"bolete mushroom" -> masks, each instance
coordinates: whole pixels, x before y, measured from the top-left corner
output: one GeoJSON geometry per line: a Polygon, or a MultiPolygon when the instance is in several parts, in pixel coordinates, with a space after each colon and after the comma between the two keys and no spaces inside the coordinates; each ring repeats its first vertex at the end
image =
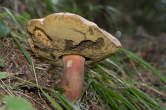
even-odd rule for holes
{"type": "Polygon", "coordinates": [[[48,15],[47,17],[39,19],[33,19],[27,23],[27,30],[29,37],[28,41],[33,52],[38,55],[45,58],[46,59],[50,62],[55,65],[64,67],[64,73],[62,79],[61,87],[65,89],[64,96],[65,96],[72,101],[76,101],[80,96],[83,87],[84,75],[84,63],[88,64],[99,61],[110,56],[112,54],[116,52],[121,46],[120,42],[114,37],[112,35],[100,28],[94,23],[78,15],[70,13],[56,13],[54,14],[48,15]]]}

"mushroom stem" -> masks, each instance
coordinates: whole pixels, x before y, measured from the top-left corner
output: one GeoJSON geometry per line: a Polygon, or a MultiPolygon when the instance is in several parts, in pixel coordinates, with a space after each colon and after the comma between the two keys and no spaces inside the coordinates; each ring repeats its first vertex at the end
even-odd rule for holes
{"type": "Polygon", "coordinates": [[[77,55],[67,55],[63,57],[64,69],[64,73],[62,78],[61,87],[64,88],[65,91],[63,95],[65,96],[73,102],[77,100],[80,96],[83,88],[84,76],[84,66],[85,58],[81,56],[77,55]]]}

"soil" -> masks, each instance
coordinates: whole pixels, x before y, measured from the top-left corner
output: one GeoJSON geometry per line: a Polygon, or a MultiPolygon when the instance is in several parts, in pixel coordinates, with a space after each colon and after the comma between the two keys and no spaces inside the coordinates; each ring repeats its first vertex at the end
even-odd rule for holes
{"type": "MultiPolygon", "coordinates": [[[[34,73],[32,68],[21,51],[17,46],[11,37],[6,37],[2,39],[0,39],[0,52],[4,61],[4,65],[5,64],[3,68],[0,68],[0,72],[7,72],[9,76],[9,78],[5,80],[2,80],[6,83],[4,84],[8,84],[10,88],[11,88],[15,91],[11,91],[15,94],[20,95],[31,101],[35,108],[38,108],[38,110],[48,110],[45,108],[49,108],[51,107],[47,107],[45,106],[49,106],[48,102],[42,98],[39,97],[38,89],[37,91],[36,88],[32,88],[27,85],[20,85],[20,87],[14,87],[9,85],[16,85],[14,84],[19,82],[20,81],[16,80],[16,77],[22,78],[24,80],[32,82],[36,85],[36,81],[34,73]]],[[[48,64],[44,64],[39,62],[41,61],[32,54],[33,61],[37,69],[37,77],[39,85],[41,85],[49,88],[53,88],[57,87],[57,86],[60,81],[62,72],[60,69],[56,68],[57,69],[48,70],[49,67],[48,64]]],[[[9,93],[7,92],[1,86],[0,92],[0,96],[4,96],[9,93]]]]}

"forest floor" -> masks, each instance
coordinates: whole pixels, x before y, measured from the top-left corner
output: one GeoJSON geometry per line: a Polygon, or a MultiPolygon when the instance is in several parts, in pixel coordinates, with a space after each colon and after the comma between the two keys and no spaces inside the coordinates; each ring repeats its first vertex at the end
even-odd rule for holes
{"type": "MultiPolygon", "coordinates": [[[[43,98],[37,89],[28,85],[27,84],[27,83],[20,80],[18,79],[20,78],[26,81],[33,82],[35,85],[37,81],[39,83],[37,84],[52,89],[57,88],[61,80],[61,78],[63,71],[61,68],[50,68],[49,64],[46,62],[44,62],[32,53],[28,44],[24,41],[20,39],[20,40],[22,44],[30,53],[34,64],[37,69],[37,72],[36,77],[33,69],[27,60],[22,52],[16,44],[11,36],[9,36],[0,39],[0,53],[4,62],[4,67],[0,68],[0,72],[6,72],[9,74],[9,78],[8,78],[2,82],[4,86],[0,86],[0,98],[10,94],[20,95],[30,101],[36,109],[41,110],[50,110],[50,109],[54,110],[54,109],[48,101],[43,98]],[[6,88],[3,88],[6,84],[10,86],[9,87],[6,92],[6,88]],[[11,89],[12,91],[9,90],[11,89]]],[[[121,41],[123,48],[129,49],[130,50],[135,53],[146,61],[150,63],[166,76],[166,35],[165,33],[161,33],[157,35],[152,35],[146,32],[144,28],[140,26],[137,26],[135,34],[131,35],[126,35],[122,36],[121,41]]],[[[135,77],[135,78],[138,82],[142,82],[146,84],[151,84],[152,86],[159,87],[161,86],[159,80],[149,71],[145,72],[145,71],[141,73],[141,77],[135,77]]],[[[95,99],[88,102],[87,103],[90,109],[91,110],[103,110],[101,107],[96,104],[95,99]]],[[[140,87],[140,89],[153,98],[157,98],[156,97],[152,91],[144,87],[140,87]]],[[[7,7],[11,7],[14,5],[9,3],[8,2],[10,0],[5,0],[5,6],[7,7]]],[[[165,92],[161,91],[159,93],[162,97],[166,98],[165,92]]],[[[160,103],[166,106],[166,101],[164,98],[165,101],[161,102],[160,103]]],[[[88,95],[89,94],[93,94],[93,92],[89,91],[88,95]]],[[[21,11],[25,11],[22,8],[21,11]]],[[[23,5],[19,6],[23,7],[23,5]]],[[[165,89],[166,91],[166,86],[165,89]]],[[[51,96],[54,97],[56,96],[51,96]]]]}
{"type": "MultiPolygon", "coordinates": [[[[20,81],[15,78],[18,77],[31,82],[36,83],[36,79],[32,68],[21,51],[10,36],[9,36],[2,39],[0,39],[0,52],[4,61],[5,66],[3,67],[5,68],[0,68],[0,72],[4,72],[4,71],[9,73],[9,79],[5,80],[4,81],[5,84],[9,84],[11,88],[16,91],[10,91],[14,94],[17,94],[22,96],[29,100],[33,105],[33,106],[39,110],[47,110],[47,108],[52,108],[50,103],[40,97],[40,95],[37,89],[35,88],[29,88],[29,86],[24,84],[20,84],[20,81]],[[16,86],[12,86],[14,82],[19,84],[16,86]],[[19,90],[17,89],[19,86],[19,90]]],[[[135,35],[128,36],[121,41],[123,45],[123,47],[134,51],[137,55],[141,57],[145,60],[149,62],[156,67],[159,71],[165,75],[166,75],[166,47],[165,43],[166,39],[166,34],[162,33],[161,34],[157,36],[153,36],[145,32],[143,28],[139,26],[135,34],[135,35]]],[[[38,68],[37,76],[38,84],[49,88],[53,88],[58,87],[61,78],[62,72],[62,70],[58,68],[54,69],[48,69],[49,67],[47,63],[41,63],[39,58],[34,55],[30,50],[26,42],[22,42],[22,43],[31,53],[31,57],[33,58],[33,62],[36,68],[38,68]]],[[[155,86],[160,86],[160,82],[158,82],[156,78],[151,74],[147,74],[146,72],[141,74],[142,75],[141,79],[136,77],[135,81],[136,80],[140,80],[146,83],[150,83],[155,86]]],[[[102,108],[96,105],[93,105],[93,103],[89,103],[91,107],[91,110],[102,110],[102,108]]],[[[7,92],[6,92],[4,88],[0,87],[0,97],[4,96],[4,95],[9,93],[7,92]]],[[[153,97],[153,95],[148,89],[147,91],[145,87],[141,89],[145,92],[150,96],[153,97]]],[[[166,95],[163,96],[166,98],[166,95]]],[[[162,104],[166,105],[165,103],[162,104]]]]}
{"type": "MultiPolygon", "coordinates": [[[[123,39],[123,47],[130,50],[136,54],[138,56],[142,58],[146,61],[148,62],[160,71],[165,77],[166,75],[166,44],[165,46],[166,40],[166,35],[165,33],[161,33],[157,35],[152,35],[146,32],[143,27],[139,27],[136,29],[136,33],[134,35],[128,36],[127,37],[123,39]]],[[[160,92],[164,98],[166,98],[165,92],[165,86],[162,85],[156,77],[149,71],[145,72],[146,71],[142,72],[140,77],[135,77],[135,81],[136,80],[140,81],[146,84],[150,84],[155,87],[160,88],[160,87],[162,88],[164,87],[164,91],[160,91],[160,92]]],[[[147,89],[148,88],[140,87],[145,93],[154,98],[156,98],[156,94],[155,96],[152,91],[147,89]]],[[[165,101],[164,102],[160,102],[164,105],[166,105],[165,101]]]]}

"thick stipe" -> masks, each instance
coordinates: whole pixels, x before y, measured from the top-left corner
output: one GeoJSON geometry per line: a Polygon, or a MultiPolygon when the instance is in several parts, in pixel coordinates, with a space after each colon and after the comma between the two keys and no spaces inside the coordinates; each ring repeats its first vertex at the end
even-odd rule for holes
{"type": "Polygon", "coordinates": [[[85,58],[81,56],[77,55],[68,55],[63,57],[64,67],[64,73],[62,79],[61,87],[64,88],[65,92],[64,91],[64,96],[65,96],[69,99],[74,102],[75,101],[80,97],[83,87],[84,77],[84,66],[85,58]]]}

